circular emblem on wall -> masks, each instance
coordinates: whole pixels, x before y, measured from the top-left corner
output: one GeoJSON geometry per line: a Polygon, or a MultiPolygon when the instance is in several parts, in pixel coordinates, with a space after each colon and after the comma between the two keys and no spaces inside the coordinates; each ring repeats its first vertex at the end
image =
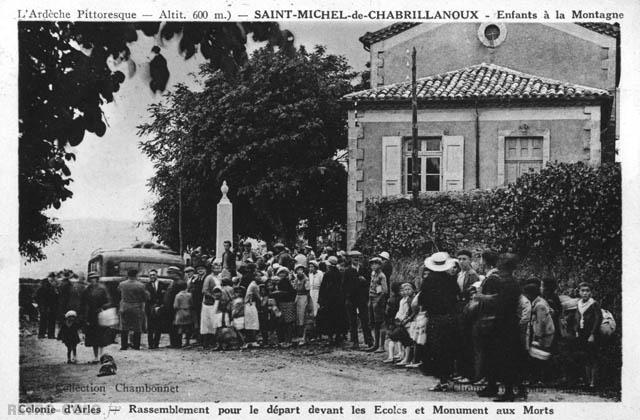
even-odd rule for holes
{"type": "Polygon", "coordinates": [[[489,48],[493,48],[497,47],[505,40],[507,33],[506,26],[502,23],[497,23],[489,22],[480,24],[478,31],[478,37],[482,44],[489,48]]]}

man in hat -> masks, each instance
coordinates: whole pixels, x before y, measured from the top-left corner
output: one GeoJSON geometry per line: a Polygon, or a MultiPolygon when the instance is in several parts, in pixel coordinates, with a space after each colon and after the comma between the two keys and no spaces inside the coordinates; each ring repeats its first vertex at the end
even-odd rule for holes
{"type": "Polygon", "coordinates": [[[50,273],[48,277],[41,280],[41,283],[35,294],[35,300],[38,306],[39,314],[39,329],[38,338],[44,338],[46,333],[48,338],[55,339],[55,329],[56,313],[58,302],[58,296],[57,291],[54,285],[55,281],[55,273],[50,273]]]}
{"type": "Polygon", "coordinates": [[[345,303],[349,320],[350,332],[353,349],[359,349],[358,326],[358,319],[359,317],[365,343],[367,347],[371,347],[373,343],[373,339],[369,323],[368,310],[367,306],[368,302],[369,281],[367,278],[371,275],[361,262],[361,253],[356,250],[352,250],[346,255],[347,266],[344,272],[344,285],[345,303]]]}
{"type": "Polygon", "coordinates": [[[153,349],[158,348],[162,332],[161,308],[163,301],[163,295],[165,291],[160,287],[157,274],[157,270],[151,269],[149,272],[149,281],[144,285],[150,297],[145,308],[148,323],[147,330],[148,349],[153,349]]]}
{"type": "MultiPolygon", "coordinates": [[[[204,281],[207,273],[207,268],[203,259],[196,266],[197,275],[196,273],[187,284],[187,291],[191,293],[192,297],[192,307],[194,316],[193,329],[193,337],[199,342],[200,319],[202,306],[204,281]]],[[[187,337],[188,340],[191,337],[187,337]]]]}
{"type": "MultiPolygon", "coordinates": [[[[505,393],[497,397],[495,401],[514,401],[515,397],[514,390],[515,385],[520,392],[520,375],[523,361],[520,349],[520,328],[517,314],[521,291],[519,285],[513,276],[517,263],[517,257],[513,254],[503,254],[498,258],[497,269],[485,278],[481,293],[475,294],[474,299],[479,300],[481,317],[493,319],[493,324],[490,330],[484,331],[487,380],[488,386],[477,394],[482,397],[496,397],[498,390],[497,386],[498,380],[504,384],[505,393]]],[[[487,259],[483,252],[483,260],[487,259]]]]}
{"type": "Polygon", "coordinates": [[[118,285],[118,289],[121,297],[120,302],[120,319],[121,341],[121,350],[128,350],[128,339],[129,331],[133,331],[132,346],[133,350],[139,350],[142,331],[146,329],[145,305],[150,297],[143,284],[137,277],[138,273],[136,269],[130,269],[127,273],[127,279],[118,285]]]}

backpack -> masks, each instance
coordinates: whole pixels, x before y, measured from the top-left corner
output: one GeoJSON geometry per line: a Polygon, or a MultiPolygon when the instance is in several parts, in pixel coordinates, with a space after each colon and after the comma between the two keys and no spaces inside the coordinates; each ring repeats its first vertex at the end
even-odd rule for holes
{"type": "Polygon", "coordinates": [[[611,336],[615,332],[616,328],[616,322],[613,316],[609,311],[605,309],[601,309],[602,315],[602,321],[600,327],[600,332],[602,336],[611,336]]]}

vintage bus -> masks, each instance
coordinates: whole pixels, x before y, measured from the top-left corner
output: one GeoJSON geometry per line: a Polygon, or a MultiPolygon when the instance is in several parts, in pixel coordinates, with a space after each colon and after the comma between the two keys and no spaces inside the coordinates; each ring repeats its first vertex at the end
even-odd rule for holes
{"type": "Polygon", "coordinates": [[[100,277],[100,281],[108,283],[114,282],[118,283],[126,278],[128,270],[135,269],[138,271],[138,276],[143,282],[148,280],[149,271],[153,269],[157,270],[158,278],[161,283],[169,283],[171,280],[166,270],[173,265],[184,270],[184,263],[183,258],[176,253],[166,248],[151,248],[133,247],[131,248],[125,248],[108,250],[98,249],[93,252],[88,263],[88,272],[96,272],[100,277]]]}

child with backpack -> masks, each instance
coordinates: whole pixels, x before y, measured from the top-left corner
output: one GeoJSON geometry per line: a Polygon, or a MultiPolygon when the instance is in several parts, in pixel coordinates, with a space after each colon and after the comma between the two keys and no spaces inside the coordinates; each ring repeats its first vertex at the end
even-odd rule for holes
{"type": "Polygon", "coordinates": [[[578,286],[579,294],[578,307],[575,313],[577,346],[578,350],[582,357],[582,363],[585,369],[585,378],[588,389],[594,389],[598,370],[598,347],[600,339],[600,329],[602,322],[602,312],[599,303],[592,298],[592,288],[589,283],[583,282],[578,286]]]}

